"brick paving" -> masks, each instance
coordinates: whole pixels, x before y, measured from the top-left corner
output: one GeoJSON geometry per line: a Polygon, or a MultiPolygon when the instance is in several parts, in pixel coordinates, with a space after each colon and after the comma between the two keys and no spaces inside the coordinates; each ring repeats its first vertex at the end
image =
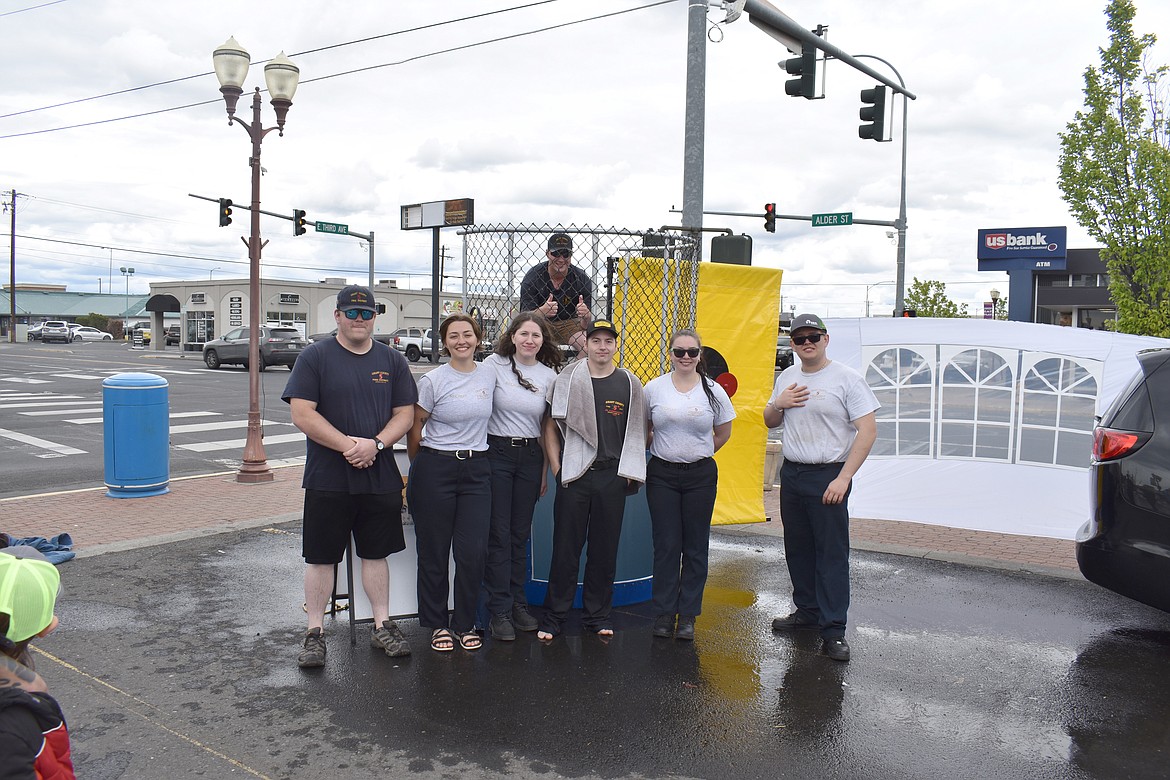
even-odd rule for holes
{"type": "MultiPolygon", "coordinates": [[[[69,532],[81,556],[160,543],[225,531],[300,519],[303,497],[300,485],[303,466],[273,469],[274,479],[271,483],[241,484],[235,481],[234,472],[171,480],[169,493],[159,496],[128,499],[110,499],[101,488],[0,499],[0,529],[15,537],[46,536],[69,532]]],[[[854,518],[851,522],[851,540],[854,548],[999,568],[1038,572],[1061,577],[1078,577],[1074,543],[1070,541],[969,530],[909,522],[854,518]]],[[[779,490],[764,491],[764,506],[769,522],[715,528],[718,534],[783,536],[779,516],[779,490]]]]}

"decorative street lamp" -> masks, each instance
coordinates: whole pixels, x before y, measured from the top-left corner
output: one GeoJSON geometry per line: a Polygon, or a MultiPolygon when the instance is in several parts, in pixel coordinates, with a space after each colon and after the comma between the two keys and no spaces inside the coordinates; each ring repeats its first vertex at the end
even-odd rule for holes
{"type": "Polygon", "coordinates": [[[286,118],[299,81],[299,69],[281,53],[264,67],[265,81],[277,119],[276,127],[263,128],[261,122],[261,92],[258,86],[253,93],[251,124],[236,116],[236,107],[250,64],[250,55],[231,37],[212,54],[214,68],[225,102],[230,124],[237,123],[247,132],[252,144],[252,153],[250,158],[252,194],[250,210],[250,237],[244,241],[249,251],[249,402],[247,436],[241,466],[237,474],[237,482],[254,483],[273,481],[273,474],[268,466],[262,441],[259,398],[260,274],[261,243],[259,219],[260,215],[261,144],[265,136],[275,128],[282,137],[286,118]]]}
{"type": "Polygon", "coordinates": [[[998,305],[1001,295],[1000,291],[998,289],[992,288],[989,293],[992,303],[992,319],[994,320],[998,319],[998,305]]]}

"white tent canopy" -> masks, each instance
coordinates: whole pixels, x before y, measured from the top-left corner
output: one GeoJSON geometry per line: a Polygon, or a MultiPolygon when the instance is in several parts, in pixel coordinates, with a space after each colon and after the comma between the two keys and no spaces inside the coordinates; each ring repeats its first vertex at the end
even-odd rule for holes
{"type": "Polygon", "coordinates": [[[856,517],[909,521],[960,528],[1069,539],[1088,516],[1089,484],[1088,472],[1094,420],[1126,386],[1139,367],[1134,355],[1142,349],[1170,347],[1170,340],[1039,324],[967,319],[864,319],[827,319],[830,338],[829,356],[861,371],[883,406],[878,412],[878,442],[855,480],[849,508],[856,517]]]}

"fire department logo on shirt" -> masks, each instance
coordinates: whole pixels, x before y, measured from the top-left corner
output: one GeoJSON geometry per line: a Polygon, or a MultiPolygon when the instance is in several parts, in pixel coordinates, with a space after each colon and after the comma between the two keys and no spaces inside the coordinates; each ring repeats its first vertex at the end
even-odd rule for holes
{"type": "Polygon", "coordinates": [[[384,384],[389,382],[390,376],[389,372],[380,370],[371,372],[371,377],[373,382],[379,384],[384,384]]]}
{"type": "Polygon", "coordinates": [[[615,417],[623,415],[625,410],[625,405],[623,402],[615,400],[607,400],[604,404],[604,409],[605,413],[615,417]]]}

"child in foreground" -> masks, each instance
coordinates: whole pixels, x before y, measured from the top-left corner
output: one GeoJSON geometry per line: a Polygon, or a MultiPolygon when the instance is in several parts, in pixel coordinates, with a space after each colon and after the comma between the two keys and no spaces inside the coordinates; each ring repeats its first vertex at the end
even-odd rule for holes
{"type": "Polygon", "coordinates": [[[18,546],[0,549],[0,757],[0,780],[70,780],[75,777],[71,759],[68,732],[60,706],[48,692],[44,680],[35,672],[28,646],[32,639],[48,635],[58,626],[54,606],[60,589],[60,577],[55,567],[35,548],[18,546]]]}

